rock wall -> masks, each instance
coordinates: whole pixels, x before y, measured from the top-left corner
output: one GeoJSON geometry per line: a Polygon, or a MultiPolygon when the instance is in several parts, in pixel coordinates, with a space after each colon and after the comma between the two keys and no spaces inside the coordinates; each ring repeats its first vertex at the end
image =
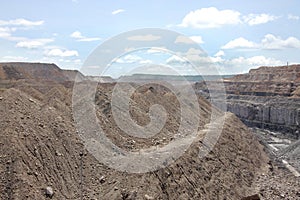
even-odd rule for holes
{"type": "MultiPolygon", "coordinates": [[[[247,125],[278,131],[292,136],[296,138],[300,138],[300,65],[290,65],[292,66],[270,67],[262,67],[250,70],[249,73],[235,76],[229,79],[224,80],[227,95],[227,110],[234,113],[247,125]]],[[[209,98],[208,91],[205,86],[205,82],[195,84],[196,89],[209,98]]],[[[213,88],[213,90],[218,90],[218,88],[213,88]]]]}
{"type": "Polygon", "coordinates": [[[227,98],[228,101],[227,106],[228,111],[234,113],[247,125],[259,127],[282,132],[292,136],[296,138],[300,137],[299,131],[300,129],[300,99],[291,99],[275,97],[258,97],[254,98],[250,96],[244,96],[241,98],[237,95],[228,95],[227,98]]]}

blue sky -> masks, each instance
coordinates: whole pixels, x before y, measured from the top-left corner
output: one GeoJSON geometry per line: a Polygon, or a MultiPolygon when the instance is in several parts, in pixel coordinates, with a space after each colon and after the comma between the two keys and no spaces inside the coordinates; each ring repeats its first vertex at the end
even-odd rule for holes
{"type": "MultiPolygon", "coordinates": [[[[55,63],[62,68],[71,69],[79,69],[92,51],[103,42],[112,37],[124,32],[142,28],[161,28],[176,31],[194,40],[208,55],[212,63],[216,64],[221,74],[242,73],[246,72],[251,68],[263,65],[274,66],[288,63],[300,63],[300,2],[296,0],[276,1],[259,0],[247,1],[224,0],[202,1],[187,0],[185,1],[163,0],[142,1],[134,0],[96,1],[81,0],[41,1],[21,1],[11,0],[1,3],[0,12],[0,62],[15,61],[38,62],[48,62],[55,63]]],[[[181,60],[172,55],[164,54],[159,59],[152,55],[143,52],[123,56],[115,65],[122,64],[126,67],[132,64],[157,62],[165,64],[175,63],[180,64],[181,60]]]]}

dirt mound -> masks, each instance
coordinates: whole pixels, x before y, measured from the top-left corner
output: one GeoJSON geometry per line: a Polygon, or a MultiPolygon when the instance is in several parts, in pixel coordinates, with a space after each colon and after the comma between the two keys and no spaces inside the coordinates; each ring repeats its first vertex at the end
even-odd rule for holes
{"type": "MultiPolygon", "coordinates": [[[[185,154],[169,166],[163,169],[143,174],[133,174],[116,171],[100,163],[88,152],[84,149],[83,144],[75,130],[70,108],[71,90],[62,86],[56,86],[46,92],[37,92],[30,89],[23,91],[12,88],[1,92],[0,109],[1,114],[0,123],[2,131],[0,142],[0,175],[0,199],[46,199],[45,190],[49,186],[54,192],[52,199],[80,199],[82,195],[84,199],[208,199],[240,199],[255,192],[252,186],[256,172],[262,167],[266,165],[266,158],[261,146],[247,128],[233,114],[227,114],[226,121],[221,136],[212,152],[202,160],[198,156],[198,149],[202,142],[201,138],[195,141],[185,154]]],[[[97,106],[97,115],[109,138],[122,148],[131,151],[135,151],[146,146],[166,145],[172,138],[172,134],[178,129],[178,103],[172,93],[162,88],[140,88],[132,97],[131,114],[142,126],[149,121],[147,111],[151,104],[159,102],[163,103],[170,114],[165,127],[159,135],[148,141],[125,135],[116,125],[111,115],[110,101],[113,84],[101,84],[98,88],[95,102],[97,106]]],[[[210,115],[211,108],[208,102],[200,97],[199,102],[201,106],[201,121],[199,125],[199,131],[204,128],[210,115]]]]}
{"type": "Polygon", "coordinates": [[[64,70],[62,71],[65,76],[68,77],[69,80],[71,81],[75,81],[76,76],[77,77],[77,81],[80,80],[84,80],[85,78],[85,76],[77,70],[64,70]]]}
{"type": "Polygon", "coordinates": [[[2,94],[1,107],[1,113],[5,113],[5,119],[3,116],[0,120],[2,132],[1,139],[1,172],[1,199],[43,199],[43,188],[49,185],[55,185],[57,190],[62,190],[58,196],[60,200],[66,197],[71,199],[75,195],[74,191],[79,187],[71,183],[78,183],[78,174],[73,174],[78,171],[78,159],[75,158],[78,154],[80,146],[75,144],[80,142],[75,135],[70,138],[70,133],[75,133],[73,126],[63,112],[57,112],[53,107],[43,106],[43,103],[20,91],[13,89],[9,89],[2,94]]]}
{"type": "Polygon", "coordinates": [[[53,64],[41,63],[19,63],[15,62],[17,63],[0,63],[0,80],[18,80],[23,79],[30,80],[32,79],[37,80],[52,81],[57,82],[72,81],[74,80],[76,75],[79,74],[83,79],[84,77],[81,73],[76,70],[64,70],[60,69],[57,65],[53,64]]]}

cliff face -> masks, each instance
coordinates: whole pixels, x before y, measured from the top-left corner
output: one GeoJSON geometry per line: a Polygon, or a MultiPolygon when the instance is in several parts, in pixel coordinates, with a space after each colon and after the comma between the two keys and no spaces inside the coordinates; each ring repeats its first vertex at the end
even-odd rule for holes
{"type": "Polygon", "coordinates": [[[250,73],[234,76],[233,78],[225,80],[226,83],[227,93],[232,94],[246,95],[265,96],[289,96],[287,97],[295,96],[295,97],[299,95],[300,85],[300,65],[290,65],[292,66],[272,67],[261,67],[257,69],[253,69],[248,72],[250,73]]]}
{"type": "Polygon", "coordinates": [[[242,121],[248,125],[257,127],[262,128],[279,131],[290,135],[299,138],[300,122],[300,99],[293,99],[274,97],[256,97],[232,95],[228,95],[228,102],[227,107],[228,111],[235,113],[242,121]]]}
{"type": "MultiPolygon", "coordinates": [[[[227,94],[227,110],[234,113],[247,125],[279,131],[290,135],[299,139],[300,121],[300,65],[290,65],[292,66],[270,67],[262,67],[250,70],[249,73],[235,76],[229,79],[225,79],[224,82],[227,94]]],[[[196,83],[196,88],[203,91],[205,93],[209,92],[205,88],[204,83],[196,83]]]]}

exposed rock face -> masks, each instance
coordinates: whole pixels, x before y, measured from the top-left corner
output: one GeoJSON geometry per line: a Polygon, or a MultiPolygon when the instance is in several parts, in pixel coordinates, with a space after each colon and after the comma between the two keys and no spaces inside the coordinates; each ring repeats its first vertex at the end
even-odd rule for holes
{"type": "Polygon", "coordinates": [[[228,111],[235,113],[239,117],[247,124],[261,128],[265,128],[282,132],[284,132],[298,138],[300,136],[299,132],[300,128],[300,99],[293,98],[271,97],[252,97],[248,96],[228,95],[228,102],[227,107],[228,111]]]}
{"type": "MultiPolygon", "coordinates": [[[[250,70],[249,73],[235,76],[232,78],[224,80],[227,94],[227,107],[228,111],[235,113],[240,119],[248,125],[279,131],[289,134],[297,138],[300,136],[299,129],[300,131],[300,65],[290,65],[292,66],[270,67],[262,67],[250,70]]],[[[204,83],[198,83],[195,87],[207,93],[204,83]]],[[[218,87],[213,89],[218,90],[218,87]]]]}

